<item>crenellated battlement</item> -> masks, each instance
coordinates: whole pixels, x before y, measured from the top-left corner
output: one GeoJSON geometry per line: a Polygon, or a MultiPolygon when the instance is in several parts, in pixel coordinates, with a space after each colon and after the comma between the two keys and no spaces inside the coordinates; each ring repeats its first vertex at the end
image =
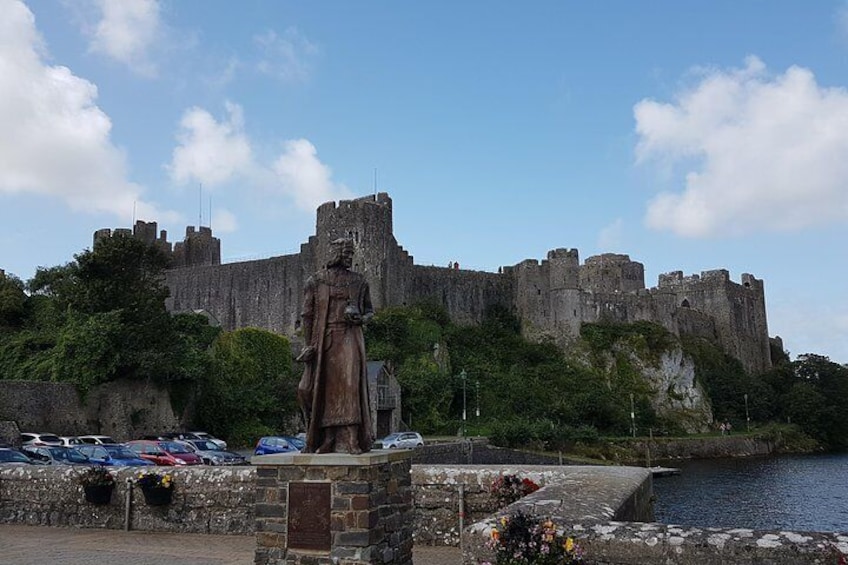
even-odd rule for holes
{"type": "Polygon", "coordinates": [[[213,236],[211,228],[202,226],[197,229],[193,226],[187,226],[184,240],[173,245],[168,241],[166,229],[159,231],[157,222],[146,222],[138,219],[132,229],[124,228],[104,228],[96,230],[93,235],[93,244],[95,248],[102,239],[113,237],[132,237],[159,248],[170,258],[172,267],[179,267],[209,265],[221,265],[220,240],[213,236]]]}
{"type": "MultiPolygon", "coordinates": [[[[492,273],[415,265],[412,256],[399,245],[393,235],[392,200],[386,192],[355,199],[324,203],[317,208],[315,234],[310,236],[297,254],[252,262],[221,265],[212,269],[174,269],[167,276],[171,297],[169,307],[174,310],[206,309],[228,330],[252,325],[292,336],[296,334],[300,315],[300,298],[307,278],[326,262],[330,242],[342,236],[354,239],[354,269],[363,274],[370,283],[375,308],[432,301],[442,304],[457,323],[480,323],[486,310],[496,304],[513,310],[520,317],[525,336],[535,339],[553,339],[565,349],[579,336],[582,323],[605,321],[633,322],[643,320],[656,322],[676,334],[710,338],[753,373],[771,367],[763,282],[745,273],[740,284],[730,281],[729,272],[720,268],[685,277],[681,271],[661,274],[656,288],[645,288],[644,265],[625,254],[606,253],[590,257],[581,265],[579,251],[573,248],[552,248],[541,261],[530,258],[492,273]]],[[[175,257],[195,241],[213,246],[209,228],[188,228],[183,244],[175,244],[175,257]]],[[[188,267],[207,265],[206,256],[185,253],[188,267]]],[[[139,233],[156,233],[147,227],[139,233]]]]}

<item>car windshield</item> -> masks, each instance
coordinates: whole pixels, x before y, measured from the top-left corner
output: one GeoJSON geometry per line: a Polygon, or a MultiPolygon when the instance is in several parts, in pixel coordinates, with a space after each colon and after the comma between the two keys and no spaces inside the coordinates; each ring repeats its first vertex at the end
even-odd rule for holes
{"type": "Polygon", "coordinates": [[[49,450],[55,460],[64,461],[68,461],[74,463],[84,463],[88,461],[88,458],[76,449],[68,448],[53,448],[49,450]]]}
{"type": "Polygon", "coordinates": [[[394,434],[390,434],[383,439],[383,441],[388,441],[393,440],[399,438],[400,434],[398,433],[392,433],[394,434]]]}
{"type": "Polygon", "coordinates": [[[216,451],[219,449],[217,445],[210,441],[204,440],[194,440],[193,443],[199,450],[208,451],[216,451]]]}
{"type": "Polygon", "coordinates": [[[58,436],[54,435],[45,434],[40,436],[39,441],[42,442],[61,443],[61,439],[58,436]]]}
{"type": "Polygon", "coordinates": [[[191,452],[187,447],[179,443],[175,442],[161,442],[160,444],[167,452],[172,453],[186,454],[191,452]]]}
{"type": "Polygon", "coordinates": [[[116,459],[136,459],[138,458],[136,454],[128,448],[121,446],[103,446],[109,452],[110,456],[116,459]]]}
{"type": "Polygon", "coordinates": [[[14,462],[29,463],[30,461],[27,457],[19,452],[12,450],[0,450],[0,462],[14,462]]]}
{"type": "Polygon", "coordinates": [[[294,447],[298,449],[303,449],[305,446],[305,442],[302,440],[298,438],[294,437],[286,437],[285,439],[294,447]]]}

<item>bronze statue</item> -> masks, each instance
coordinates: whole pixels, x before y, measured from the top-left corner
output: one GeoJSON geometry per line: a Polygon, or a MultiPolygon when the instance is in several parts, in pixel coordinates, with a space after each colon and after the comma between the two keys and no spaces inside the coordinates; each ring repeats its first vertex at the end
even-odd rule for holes
{"type": "Polygon", "coordinates": [[[356,454],[369,451],[373,442],[367,378],[367,363],[362,327],[374,316],[368,285],[363,276],[350,270],[354,251],[352,240],[343,238],[331,242],[331,257],[326,267],[311,277],[306,284],[302,316],[305,347],[296,360],[306,363],[298,389],[298,400],[305,419],[307,428],[305,453],[331,453],[336,452],[356,454]]]}

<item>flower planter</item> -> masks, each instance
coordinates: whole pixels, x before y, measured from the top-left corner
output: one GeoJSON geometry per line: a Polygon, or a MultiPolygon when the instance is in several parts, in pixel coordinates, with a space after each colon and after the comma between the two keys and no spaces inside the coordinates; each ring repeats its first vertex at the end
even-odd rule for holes
{"type": "Polygon", "coordinates": [[[173,490],[172,488],[156,487],[142,487],[141,489],[147,504],[153,506],[163,506],[171,503],[173,490]]]}
{"type": "Polygon", "coordinates": [[[114,489],[114,485],[85,485],[84,487],[85,500],[91,504],[100,505],[105,505],[110,503],[112,495],[114,489]]]}

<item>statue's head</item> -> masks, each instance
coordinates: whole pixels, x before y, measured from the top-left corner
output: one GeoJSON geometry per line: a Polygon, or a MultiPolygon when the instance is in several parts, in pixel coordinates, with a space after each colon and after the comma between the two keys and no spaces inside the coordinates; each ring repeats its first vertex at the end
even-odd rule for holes
{"type": "Polygon", "coordinates": [[[340,238],[330,242],[330,259],[327,265],[328,267],[341,266],[348,269],[352,266],[353,262],[354,249],[353,240],[348,238],[340,238]]]}

